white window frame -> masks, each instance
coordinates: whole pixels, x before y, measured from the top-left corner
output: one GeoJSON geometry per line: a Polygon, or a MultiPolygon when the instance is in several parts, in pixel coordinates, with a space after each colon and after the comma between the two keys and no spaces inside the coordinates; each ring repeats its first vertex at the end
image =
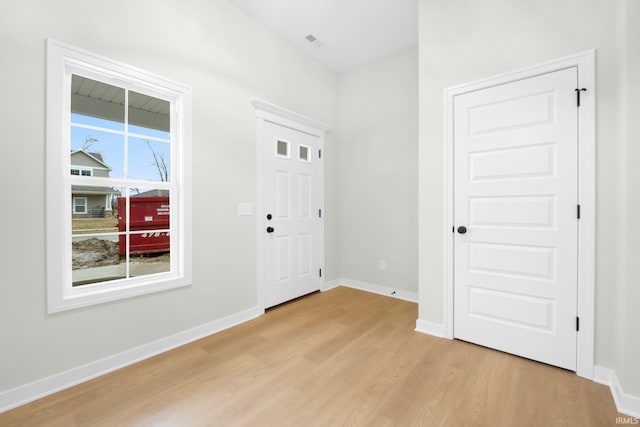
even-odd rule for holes
{"type": "Polygon", "coordinates": [[[72,207],[74,215],[75,214],[87,214],[88,212],[88,201],[87,197],[73,197],[72,207]],[[76,200],[84,200],[84,207],[85,211],[81,212],[77,211],[76,206],[76,200]]]}
{"type": "MultiPolygon", "coordinates": [[[[128,65],[49,39],[47,43],[47,151],[47,185],[47,304],[49,313],[58,312],[189,285],[192,281],[191,146],[191,88],[128,65]],[[72,285],[71,251],[72,229],[71,215],[72,209],[71,183],[83,177],[70,175],[70,87],[72,74],[76,74],[167,100],[171,103],[171,131],[172,147],[171,160],[172,174],[170,183],[153,183],[154,187],[165,184],[171,192],[171,267],[169,272],[74,287],[72,285]]],[[[108,186],[113,187],[131,185],[133,180],[88,176],[87,185],[108,186]]],[[[141,186],[150,185],[148,181],[140,181],[141,186]]]]}

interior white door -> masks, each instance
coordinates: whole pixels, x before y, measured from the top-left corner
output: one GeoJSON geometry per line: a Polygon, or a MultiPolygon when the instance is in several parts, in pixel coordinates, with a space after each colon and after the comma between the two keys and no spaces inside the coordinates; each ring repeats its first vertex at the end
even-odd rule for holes
{"type": "Polygon", "coordinates": [[[264,132],[265,180],[264,184],[265,274],[265,307],[270,307],[315,291],[320,289],[321,278],[321,197],[320,138],[273,123],[264,122],[264,132]]]}
{"type": "Polygon", "coordinates": [[[571,370],[576,370],[576,352],[578,200],[578,117],[576,101],[577,67],[566,69],[456,96],[454,100],[454,270],[454,337],[571,370]]]}

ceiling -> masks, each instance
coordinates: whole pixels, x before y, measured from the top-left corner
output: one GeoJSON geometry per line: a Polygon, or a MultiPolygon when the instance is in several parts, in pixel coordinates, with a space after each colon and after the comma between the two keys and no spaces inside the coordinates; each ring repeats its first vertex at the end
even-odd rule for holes
{"type": "Polygon", "coordinates": [[[227,0],[232,4],[263,23],[310,54],[337,71],[344,71],[396,51],[404,47],[417,43],[418,33],[418,0],[227,0]],[[311,43],[306,38],[310,33],[317,39],[311,43]]]}

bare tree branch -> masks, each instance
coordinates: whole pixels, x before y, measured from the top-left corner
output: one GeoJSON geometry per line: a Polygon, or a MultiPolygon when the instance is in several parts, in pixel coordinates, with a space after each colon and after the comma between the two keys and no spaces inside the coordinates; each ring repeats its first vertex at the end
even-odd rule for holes
{"type": "Polygon", "coordinates": [[[90,135],[86,135],[85,140],[82,146],[82,150],[85,151],[87,151],[93,143],[100,141],[98,139],[94,138],[90,135]]]}
{"type": "Polygon", "coordinates": [[[146,140],[145,141],[151,152],[153,156],[153,160],[152,164],[156,167],[160,180],[164,182],[168,182],[168,172],[169,172],[166,160],[163,154],[158,152],[151,146],[150,141],[146,140]]]}

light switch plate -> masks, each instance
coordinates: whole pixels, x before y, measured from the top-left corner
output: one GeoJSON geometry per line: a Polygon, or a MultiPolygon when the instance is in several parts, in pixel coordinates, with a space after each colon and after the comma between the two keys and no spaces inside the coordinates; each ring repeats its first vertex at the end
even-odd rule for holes
{"type": "Polygon", "coordinates": [[[253,215],[253,203],[238,203],[238,215],[243,216],[249,216],[253,215]]]}

